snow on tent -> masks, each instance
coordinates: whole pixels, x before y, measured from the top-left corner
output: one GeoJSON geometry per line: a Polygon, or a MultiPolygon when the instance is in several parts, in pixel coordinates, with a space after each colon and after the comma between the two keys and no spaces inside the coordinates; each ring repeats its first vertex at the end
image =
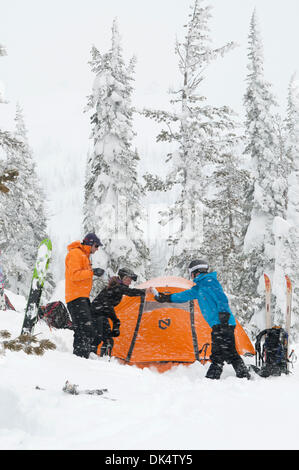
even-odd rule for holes
{"type": "MultiPolygon", "coordinates": [[[[159,303],[155,301],[152,294],[145,297],[130,297],[124,296],[121,302],[115,309],[117,315],[121,322],[120,336],[114,339],[115,343],[111,354],[124,363],[140,367],[155,366],[161,373],[175,365],[182,364],[188,365],[197,361],[204,363],[208,360],[211,353],[211,329],[202,316],[197,300],[179,304],[171,303],[159,303]]],[[[144,288],[151,286],[155,287],[158,291],[166,293],[174,293],[191,288],[194,282],[178,277],[160,277],[142,283],[137,287],[144,288]]],[[[255,354],[254,347],[238,321],[235,332],[237,352],[241,355],[248,354],[255,354]]]]}

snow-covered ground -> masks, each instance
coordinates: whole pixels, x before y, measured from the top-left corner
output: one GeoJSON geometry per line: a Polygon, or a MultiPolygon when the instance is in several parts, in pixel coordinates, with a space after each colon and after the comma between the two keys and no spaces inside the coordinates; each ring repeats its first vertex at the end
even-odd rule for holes
{"type": "MultiPolygon", "coordinates": [[[[0,450],[41,449],[92,449],[119,450],[160,449],[176,450],[207,449],[299,449],[298,433],[299,411],[298,401],[299,379],[299,369],[296,363],[291,375],[265,379],[255,376],[253,380],[237,379],[231,366],[226,365],[220,381],[212,381],[205,378],[207,367],[197,363],[190,366],[179,366],[162,374],[152,369],[140,369],[127,365],[121,365],[114,359],[83,359],[72,355],[72,332],[65,330],[50,331],[44,322],[39,322],[35,330],[39,339],[48,338],[56,344],[57,350],[48,351],[42,356],[27,355],[23,352],[6,352],[0,358],[0,450]],[[108,387],[110,396],[114,401],[98,396],[65,394],[62,389],[67,379],[71,382],[80,385],[80,389],[108,387]],[[37,391],[36,385],[43,389],[37,391]]],[[[25,299],[8,291],[8,296],[18,311],[0,311],[0,330],[7,329],[16,338],[20,333],[25,305],[25,299]]],[[[255,361],[245,358],[247,363],[255,361]]]]}

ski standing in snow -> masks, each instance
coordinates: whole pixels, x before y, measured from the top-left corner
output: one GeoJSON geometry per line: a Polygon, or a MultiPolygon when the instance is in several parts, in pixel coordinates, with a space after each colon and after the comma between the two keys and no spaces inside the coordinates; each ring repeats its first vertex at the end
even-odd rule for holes
{"type": "Polygon", "coordinates": [[[49,265],[50,260],[52,251],[52,245],[51,240],[47,238],[41,242],[38,248],[37,256],[32,278],[31,286],[27,303],[24,320],[22,328],[21,334],[26,334],[24,333],[32,334],[35,325],[38,319],[38,309],[43,288],[45,279],[49,265]]]}

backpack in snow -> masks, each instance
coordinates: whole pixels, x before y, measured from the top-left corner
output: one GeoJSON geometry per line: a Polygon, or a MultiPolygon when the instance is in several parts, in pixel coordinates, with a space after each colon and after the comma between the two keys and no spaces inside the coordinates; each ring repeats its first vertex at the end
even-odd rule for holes
{"type": "Polygon", "coordinates": [[[257,372],[264,377],[269,377],[270,375],[279,376],[283,373],[288,374],[288,364],[289,360],[288,355],[288,334],[283,328],[275,326],[275,327],[266,329],[260,332],[257,337],[255,346],[256,354],[256,364],[261,368],[257,372]],[[263,339],[264,341],[263,346],[261,346],[263,339]]]}
{"type": "Polygon", "coordinates": [[[70,316],[67,309],[64,304],[60,301],[56,301],[48,304],[44,306],[40,306],[38,310],[38,318],[44,320],[50,328],[63,329],[72,329],[72,324],[70,316]]]}

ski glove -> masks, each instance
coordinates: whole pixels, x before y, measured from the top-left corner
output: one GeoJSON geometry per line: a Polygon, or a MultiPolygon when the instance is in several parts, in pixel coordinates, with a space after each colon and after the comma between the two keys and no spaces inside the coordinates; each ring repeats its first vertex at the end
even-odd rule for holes
{"type": "Polygon", "coordinates": [[[171,294],[169,295],[161,293],[159,293],[159,296],[155,296],[155,300],[158,302],[163,303],[167,302],[171,302],[170,298],[171,296],[171,294]]]}
{"type": "Polygon", "coordinates": [[[101,277],[105,272],[106,271],[100,268],[94,268],[93,270],[93,274],[98,277],[101,277]]]}

